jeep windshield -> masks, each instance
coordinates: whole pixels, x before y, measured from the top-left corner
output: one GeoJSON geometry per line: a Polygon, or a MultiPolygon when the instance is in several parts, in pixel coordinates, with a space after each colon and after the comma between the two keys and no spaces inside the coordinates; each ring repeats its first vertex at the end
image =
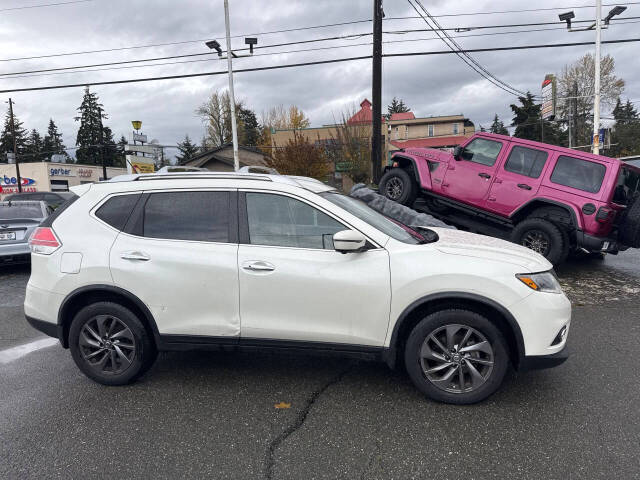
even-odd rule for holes
{"type": "Polygon", "coordinates": [[[612,201],[617,204],[622,205],[628,205],[629,201],[640,191],[640,170],[624,165],[620,169],[615,189],[614,190],[612,201]]]}
{"type": "Polygon", "coordinates": [[[371,208],[365,203],[360,200],[335,192],[326,192],[319,194],[324,198],[355,216],[394,239],[405,243],[414,244],[427,243],[429,240],[419,233],[409,227],[387,217],[371,208]]]}

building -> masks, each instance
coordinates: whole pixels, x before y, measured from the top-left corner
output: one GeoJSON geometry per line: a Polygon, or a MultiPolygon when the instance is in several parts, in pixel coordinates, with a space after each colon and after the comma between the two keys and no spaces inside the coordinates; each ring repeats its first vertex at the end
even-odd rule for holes
{"type": "MultiPolygon", "coordinates": [[[[462,142],[475,133],[475,125],[463,115],[457,115],[426,117],[416,118],[413,112],[391,114],[390,118],[382,117],[382,142],[384,154],[382,161],[384,166],[389,163],[392,152],[409,147],[421,147],[451,149],[462,142]]],[[[305,137],[310,142],[325,145],[331,145],[338,137],[337,132],[339,124],[323,125],[325,126],[293,130],[274,130],[271,135],[273,148],[286,145],[288,141],[294,139],[294,132],[305,137]]],[[[366,98],[360,105],[361,109],[346,121],[348,126],[368,128],[366,143],[370,142],[372,119],[372,105],[366,98]]]]}
{"type": "MultiPolygon", "coordinates": [[[[68,191],[70,186],[96,182],[102,180],[103,170],[102,166],[74,164],[46,162],[35,162],[31,163],[19,163],[23,191],[68,191]]],[[[11,193],[18,192],[16,169],[16,164],[0,164],[0,198],[11,193]]],[[[128,173],[125,168],[107,167],[107,174],[109,178],[128,173]]]]}
{"type": "MultiPolygon", "coordinates": [[[[208,150],[193,157],[187,161],[180,164],[182,165],[203,168],[213,171],[234,171],[233,145],[230,142],[225,145],[208,150]]],[[[257,149],[249,147],[239,146],[238,150],[240,167],[247,166],[265,166],[264,154],[257,149]]]]}

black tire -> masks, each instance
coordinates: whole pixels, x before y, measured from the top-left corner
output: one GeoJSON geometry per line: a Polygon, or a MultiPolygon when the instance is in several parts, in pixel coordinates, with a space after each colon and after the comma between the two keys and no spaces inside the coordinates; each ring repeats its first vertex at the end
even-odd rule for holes
{"type": "Polygon", "coordinates": [[[527,218],[516,225],[511,234],[511,241],[531,249],[543,255],[551,263],[556,266],[564,262],[568,256],[570,247],[567,234],[562,232],[560,228],[547,220],[540,218],[527,218]]]}
{"type": "Polygon", "coordinates": [[[633,248],[640,248],[640,196],[636,196],[624,212],[619,228],[619,232],[618,239],[621,244],[633,248]]]}
{"type": "Polygon", "coordinates": [[[401,168],[392,168],[384,174],[380,181],[379,188],[379,192],[387,198],[403,205],[411,207],[414,203],[416,199],[418,191],[418,187],[413,177],[405,170],[401,168]]]}
{"type": "MultiPolygon", "coordinates": [[[[486,399],[500,387],[508,367],[509,361],[506,341],[496,326],[483,316],[475,312],[461,309],[449,309],[430,314],[417,324],[408,337],[404,352],[406,370],[414,384],[420,391],[433,400],[454,404],[473,404],[486,399]],[[455,354],[450,352],[447,358],[451,360],[451,365],[436,371],[433,375],[438,376],[440,371],[444,371],[443,378],[450,376],[452,380],[450,385],[448,379],[441,381],[430,377],[428,371],[437,368],[429,363],[430,357],[424,353],[430,351],[431,337],[442,335],[443,328],[447,339],[446,328],[450,328],[456,332],[450,337],[455,341],[462,341],[466,331],[472,330],[478,333],[477,338],[475,333],[462,345],[453,345],[458,350],[475,341],[478,345],[483,338],[490,345],[492,366],[475,363],[482,360],[480,351],[470,352],[479,356],[474,359],[458,359],[459,363],[453,363],[455,354]],[[474,387],[471,372],[470,363],[483,378],[483,382],[474,387]],[[463,390],[458,386],[456,391],[456,381],[460,386],[460,370],[462,368],[463,390]],[[449,374],[453,368],[453,374],[449,374]]],[[[450,346],[441,342],[441,346],[446,349],[450,346]]],[[[468,351],[457,355],[469,355],[468,351]]],[[[435,360],[436,366],[440,360],[435,360]]]]}
{"type": "Polygon", "coordinates": [[[83,308],[77,313],[72,322],[69,335],[69,346],[74,360],[79,369],[87,376],[97,382],[106,385],[123,385],[133,382],[147,371],[153,364],[157,356],[157,351],[151,335],[134,313],[122,305],[111,302],[97,302],[83,308]]]}

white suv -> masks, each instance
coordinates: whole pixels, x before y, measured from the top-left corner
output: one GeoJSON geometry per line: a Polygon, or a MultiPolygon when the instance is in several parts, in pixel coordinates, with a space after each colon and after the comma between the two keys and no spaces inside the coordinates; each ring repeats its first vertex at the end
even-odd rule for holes
{"type": "Polygon", "coordinates": [[[438,228],[411,230],[317,180],[276,175],[193,172],[127,176],[103,183],[74,187],[75,197],[49,217],[31,237],[32,269],[23,309],[32,326],[59,339],[84,374],[102,384],[119,385],[133,381],[151,367],[159,351],[207,348],[275,347],[283,349],[331,352],[383,360],[392,367],[404,364],[415,385],[430,398],[452,403],[476,403],[497,390],[510,363],[518,369],[558,365],[568,357],[565,347],[572,309],[546,259],[522,247],[492,238],[459,231],[438,228]]]}

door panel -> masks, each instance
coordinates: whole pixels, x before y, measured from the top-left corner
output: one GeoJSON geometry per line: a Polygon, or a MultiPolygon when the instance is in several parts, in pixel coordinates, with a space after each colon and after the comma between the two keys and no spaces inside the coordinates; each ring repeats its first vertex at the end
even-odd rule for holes
{"type": "Polygon", "coordinates": [[[335,251],[255,245],[240,245],[238,253],[242,326],[241,337],[341,343],[382,346],[389,322],[390,292],[389,259],[386,250],[378,249],[360,253],[341,254],[335,251]],[[265,266],[265,270],[252,270],[250,265],[265,266]]]}

